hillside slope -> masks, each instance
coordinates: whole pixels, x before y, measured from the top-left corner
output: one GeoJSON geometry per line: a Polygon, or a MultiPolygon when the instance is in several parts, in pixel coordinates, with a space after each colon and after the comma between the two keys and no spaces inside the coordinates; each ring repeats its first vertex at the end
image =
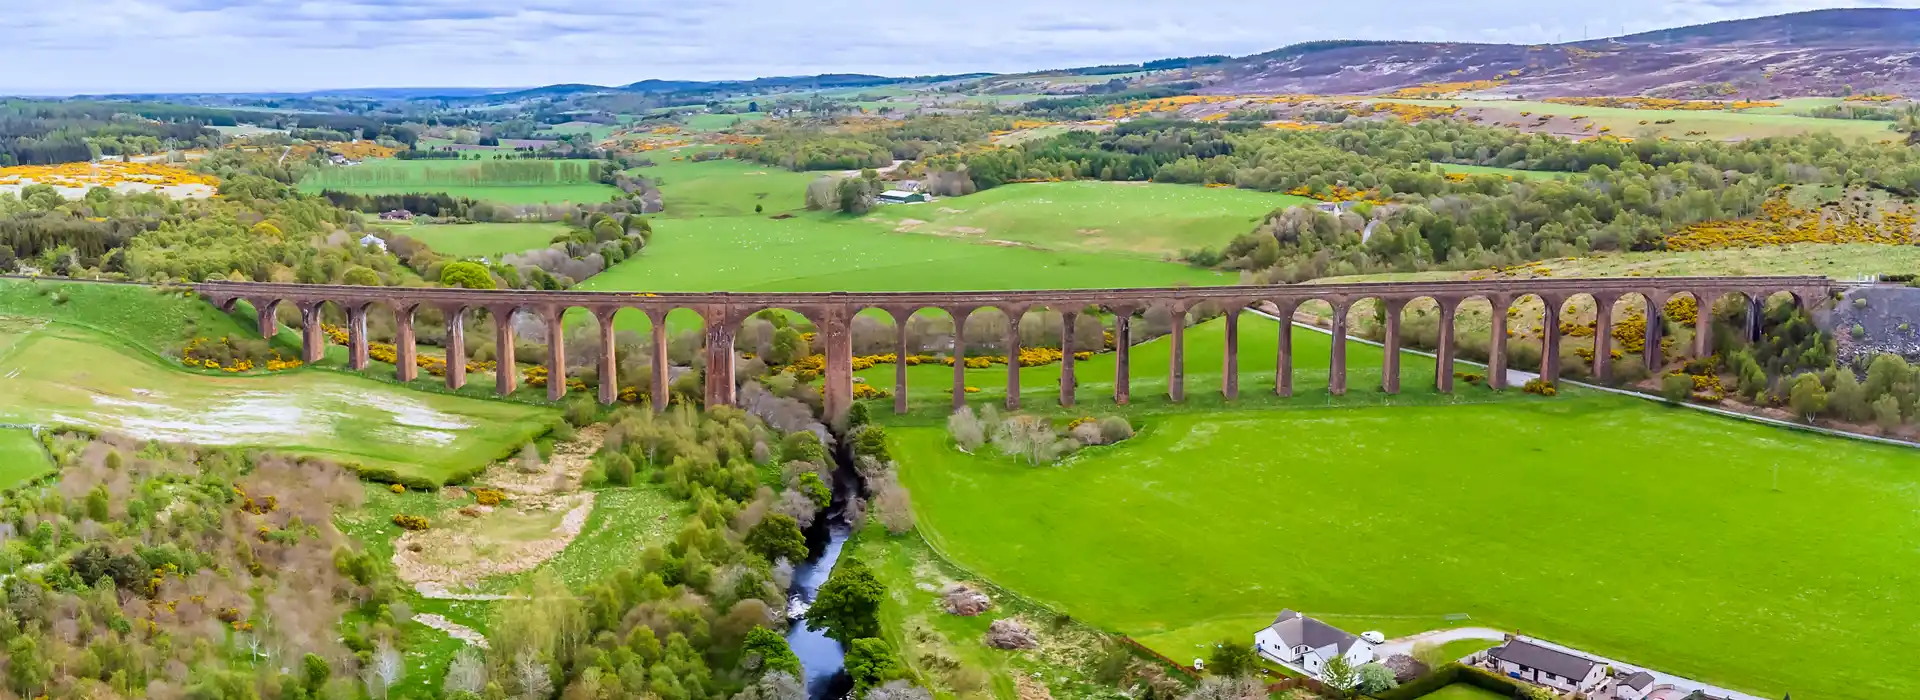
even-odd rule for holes
{"type": "Polygon", "coordinates": [[[1868,91],[1920,93],[1920,9],[1840,9],[1714,23],[1585,42],[1551,45],[1515,45],[1419,42],[1313,42],[1228,62],[1207,91],[1217,93],[1376,94],[1429,83],[1499,80],[1487,93],[1532,97],[1643,94],[1670,98],[1826,96],[1868,91]]]}

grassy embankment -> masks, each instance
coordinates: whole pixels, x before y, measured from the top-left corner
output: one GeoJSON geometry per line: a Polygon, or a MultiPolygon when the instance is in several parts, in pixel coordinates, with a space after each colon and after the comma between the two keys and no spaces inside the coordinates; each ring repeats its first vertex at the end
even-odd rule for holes
{"type": "Polygon", "coordinates": [[[269,375],[237,375],[185,368],[169,357],[193,338],[251,337],[250,326],[190,295],[121,285],[0,281],[0,316],[9,319],[0,340],[0,422],[71,426],[161,440],[268,448],[290,453],[322,456],[436,483],[470,472],[544,432],[557,413],[552,408],[424,392],[398,391],[388,382],[308,368],[269,375]]]}

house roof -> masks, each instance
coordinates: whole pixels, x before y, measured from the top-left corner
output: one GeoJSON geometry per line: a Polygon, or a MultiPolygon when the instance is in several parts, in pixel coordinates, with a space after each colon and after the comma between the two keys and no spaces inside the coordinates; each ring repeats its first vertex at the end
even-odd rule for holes
{"type": "Polygon", "coordinates": [[[1317,620],[1288,609],[1282,611],[1270,627],[1289,648],[1303,646],[1316,649],[1332,646],[1342,655],[1360,639],[1356,636],[1317,620]]]}
{"type": "Polygon", "coordinates": [[[1645,671],[1639,671],[1625,678],[1618,684],[1637,690],[1644,690],[1654,682],[1655,678],[1653,675],[1645,671]]]}
{"type": "Polygon", "coordinates": [[[1598,664],[1593,660],[1516,639],[1490,651],[1489,655],[1493,658],[1568,678],[1577,679],[1585,678],[1598,664]]]}
{"type": "Polygon", "coordinates": [[[881,193],[879,196],[890,198],[905,198],[913,196],[919,193],[900,190],[888,190],[881,193]]]}

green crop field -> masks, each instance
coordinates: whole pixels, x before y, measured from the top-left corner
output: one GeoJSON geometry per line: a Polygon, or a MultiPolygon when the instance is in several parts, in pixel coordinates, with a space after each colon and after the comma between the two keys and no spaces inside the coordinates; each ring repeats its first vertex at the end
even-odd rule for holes
{"type": "Polygon", "coordinates": [[[437,192],[504,204],[524,204],[609,201],[620,192],[616,188],[594,182],[588,173],[588,165],[597,161],[573,160],[530,160],[494,158],[477,161],[457,160],[373,160],[354,167],[323,168],[300,182],[301,192],[316,193],[328,189],[363,194],[401,194],[419,192],[437,192]]]}
{"type": "Polygon", "coordinates": [[[62,324],[51,324],[16,336],[0,359],[0,423],[70,425],[166,441],[270,448],[284,452],[325,456],[437,482],[484,465],[544,432],[557,415],[556,409],[403,390],[381,382],[333,372],[302,370],[271,376],[230,377],[187,372],[102,333],[62,324]]]}
{"type": "Polygon", "coordinates": [[[669,155],[686,157],[695,152],[689,148],[653,154],[658,165],[628,171],[651,180],[660,187],[665,209],[661,216],[668,218],[720,217],[753,217],[755,205],[762,206],[764,216],[803,209],[805,189],[820,174],[795,172],[772,166],[732,159],[722,159],[697,162],[690,160],[671,161],[669,155]]]}
{"type": "Polygon", "coordinates": [[[391,231],[421,241],[436,252],[457,257],[485,257],[496,258],[501,255],[548,247],[554,237],[568,232],[565,225],[553,223],[477,223],[473,224],[433,224],[395,225],[386,227],[391,231]]]}
{"type": "Polygon", "coordinates": [[[1920,568],[1920,527],[1912,503],[1920,482],[1909,450],[1795,432],[1607,395],[1573,391],[1554,399],[1504,400],[1477,405],[1214,411],[1154,415],[1138,437],[1120,446],[1090,450],[1058,466],[1035,468],[996,455],[968,456],[951,447],[942,427],[904,423],[889,429],[927,539],[962,566],[1095,625],[1133,636],[1175,658],[1196,656],[1196,646],[1224,636],[1248,636],[1287,606],[1393,636],[1451,623],[1517,630],[1622,659],[1775,697],[1788,690],[1830,698],[1901,698],[1920,691],[1920,680],[1883,670],[1900,666],[1920,622],[1920,606],[1901,597],[1920,568]],[[1442,616],[1459,612],[1470,621],[1446,623],[1442,616]]]}
{"type": "Polygon", "coordinates": [[[1312,203],[1308,198],[1232,188],[1207,188],[1187,185],[1099,182],[1009,184],[964,197],[944,198],[927,204],[879,206],[868,218],[898,231],[985,241],[1013,241],[1050,249],[1098,251],[1162,257],[1197,248],[1223,246],[1237,236],[1249,232],[1271,211],[1312,203]]]}
{"type": "MultiPolygon", "coordinates": [[[[53,465],[38,441],[29,430],[0,428],[0,490],[10,489],[35,480],[53,471],[53,465]]],[[[0,353],[4,353],[4,348],[0,348],[0,353]]]]}
{"type": "Polygon", "coordinates": [[[584,134],[596,141],[603,140],[609,137],[616,128],[615,126],[590,122],[567,122],[553,125],[542,131],[535,134],[534,138],[556,138],[575,135],[584,134]]]}

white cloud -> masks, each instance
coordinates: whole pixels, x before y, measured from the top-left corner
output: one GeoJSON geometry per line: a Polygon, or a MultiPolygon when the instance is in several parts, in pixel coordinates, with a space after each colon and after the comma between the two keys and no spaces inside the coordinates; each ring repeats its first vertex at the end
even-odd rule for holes
{"type": "Polygon", "coordinates": [[[1340,3],[1243,0],[976,0],[951,4],[866,0],[671,0],[250,0],[0,0],[0,62],[13,67],[0,80],[0,90],[39,93],[285,90],[389,86],[529,86],[568,82],[623,84],[643,79],[719,79],[840,72],[898,75],[1025,70],[1211,53],[1248,54],[1306,40],[1344,38],[1517,42],[1569,41],[1718,20],[1858,4],[1841,0],[1618,0],[1606,3],[1542,3],[1535,0],[1350,0],[1340,3]]]}

